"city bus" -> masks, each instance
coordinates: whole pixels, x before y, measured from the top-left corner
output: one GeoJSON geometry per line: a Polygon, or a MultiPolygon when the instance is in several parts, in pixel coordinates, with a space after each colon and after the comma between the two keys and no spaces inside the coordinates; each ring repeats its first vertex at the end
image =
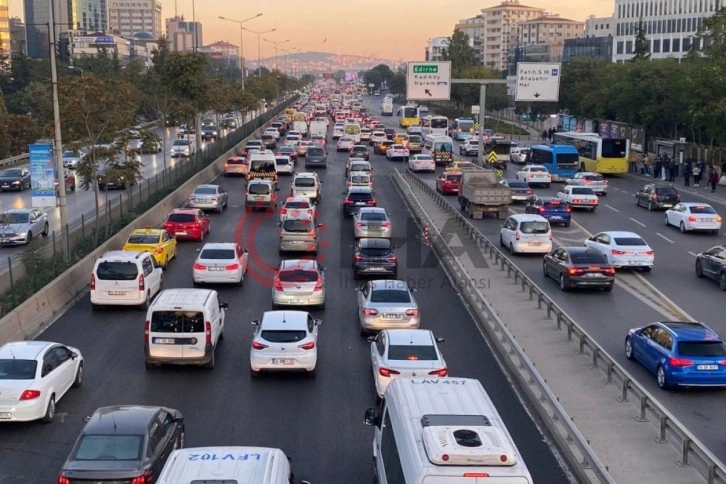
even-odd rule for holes
{"type": "Polygon", "coordinates": [[[564,181],[574,176],[579,170],[579,164],[580,156],[577,150],[574,146],[567,144],[553,144],[549,145],[532,145],[527,163],[541,165],[547,168],[552,177],[552,181],[564,181]]]}
{"type": "Polygon", "coordinates": [[[569,132],[554,133],[554,143],[571,145],[575,147],[579,154],[579,167],[580,171],[594,172],[604,174],[619,174],[628,172],[628,157],[630,150],[630,141],[623,138],[603,138],[595,133],[569,132]]]}
{"type": "Polygon", "coordinates": [[[456,118],[451,124],[450,130],[451,134],[450,135],[454,140],[461,141],[465,141],[469,139],[474,135],[474,131],[475,121],[470,118],[456,118]]]}
{"type": "Polygon", "coordinates": [[[430,125],[430,134],[438,136],[448,136],[449,122],[448,117],[439,115],[429,116],[430,120],[429,127],[430,125]]]}
{"type": "Polygon", "coordinates": [[[399,111],[400,115],[400,127],[406,128],[410,126],[419,124],[419,118],[418,107],[411,105],[407,105],[401,107],[399,111]]]}

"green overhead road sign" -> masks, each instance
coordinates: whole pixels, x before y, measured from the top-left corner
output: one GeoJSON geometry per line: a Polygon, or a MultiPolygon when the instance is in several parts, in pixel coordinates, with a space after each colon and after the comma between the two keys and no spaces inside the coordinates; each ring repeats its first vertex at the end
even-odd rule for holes
{"type": "Polygon", "coordinates": [[[429,73],[438,73],[439,70],[438,65],[414,65],[413,68],[413,72],[416,73],[420,73],[424,74],[429,73]]]}
{"type": "Polygon", "coordinates": [[[424,100],[433,101],[450,99],[451,79],[451,62],[434,62],[421,61],[408,63],[406,91],[406,96],[408,100],[424,100]]]}

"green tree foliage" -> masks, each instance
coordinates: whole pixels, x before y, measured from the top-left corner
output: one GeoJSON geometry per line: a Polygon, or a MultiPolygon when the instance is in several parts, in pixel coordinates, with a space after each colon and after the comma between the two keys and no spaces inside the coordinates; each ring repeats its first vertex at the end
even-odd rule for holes
{"type": "Polygon", "coordinates": [[[364,72],[363,77],[366,85],[371,83],[375,85],[375,89],[379,89],[384,81],[389,85],[395,75],[388,65],[380,64],[369,70],[364,72]]]}
{"type": "MultiPolygon", "coordinates": [[[[460,75],[468,69],[477,65],[476,58],[476,51],[470,44],[469,36],[461,30],[456,29],[448,40],[448,46],[442,49],[441,58],[445,61],[450,61],[452,64],[452,74],[455,78],[460,75]]],[[[498,74],[496,77],[499,78],[498,74]]]]}
{"type": "Polygon", "coordinates": [[[632,62],[645,61],[650,59],[650,49],[648,40],[646,36],[646,31],[642,17],[639,21],[634,42],[634,55],[631,60],[632,62]]]}
{"type": "MultiPolygon", "coordinates": [[[[451,100],[455,102],[459,110],[465,106],[478,105],[480,100],[480,86],[476,84],[453,84],[451,92],[451,100]]],[[[497,110],[502,109],[508,106],[508,100],[506,92],[506,85],[502,84],[492,84],[487,86],[486,91],[486,110],[497,110]]],[[[477,66],[473,66],[460,70],[457,77],[465,79],[501,79],[500,72],[490,67],[477,66]]]]}

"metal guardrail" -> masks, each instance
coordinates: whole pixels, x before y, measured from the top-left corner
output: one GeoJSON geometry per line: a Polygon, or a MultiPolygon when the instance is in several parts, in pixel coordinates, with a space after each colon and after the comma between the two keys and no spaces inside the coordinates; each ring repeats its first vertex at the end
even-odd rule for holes
{"type": "MultiPolygon", "coordinates": [[[[490,259],[516,283],[520,282],[521,292],[529,292],[530,301],[536,299],[538,309],[547,312],[547,318],[555,321],[554,330],[567,332],[567,340],[578,343],[578,353],[591,356],[591,368],[601,370],[604,375],[603,384],[612,384],[617,386],[619,393],[618,402],[626,402],[632,398],[639,408],[638,422],[648,422],[651,417],[657,422],[657,433],[654,441],[661,443],[671,443],[679,452],[678,466],[693,466],[704,478],[707,484],[726,483],[726,465],[719,459],[647,390],[579,325],[524,273],[518,268],[493,244],[489,241],[451,204],[420,178],[405,171],[404,176],[415,183],[449,213],[490,259]]],[[[479,291],[473,288],[474,293],[481,297],[479,291]]],[[[502,333],[507,334],[506,328],[502,328],[502,333]]],[[[491,311],[487,302],[482,302],[491,311]]],[[[492,318],[498,319],[494,312],[492,318]]]]}

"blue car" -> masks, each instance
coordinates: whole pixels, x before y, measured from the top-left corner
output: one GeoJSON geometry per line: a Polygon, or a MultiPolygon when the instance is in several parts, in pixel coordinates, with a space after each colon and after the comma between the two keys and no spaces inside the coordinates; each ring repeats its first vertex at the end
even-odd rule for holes
{"type": "Polygon", "coordinates": [[[726,346],[720,339],[716,332],[704,324],[695,322],[656,322],[641,328],[630,329],[625,341],[625,356],[631,360],[637,360],[656,375],[658,385],[662,390],[680,386],[726,386],[726,346]]]}
{"type": "Polygon", "coordinates": [[[530,198],[525,208],[525,213],[530,213],[540,215],[546,219],[552,224],[561,224],[569,228],[571,221],[571,209],[568,204],[557,198],[551,197],[536,197],[530,198]]]}

